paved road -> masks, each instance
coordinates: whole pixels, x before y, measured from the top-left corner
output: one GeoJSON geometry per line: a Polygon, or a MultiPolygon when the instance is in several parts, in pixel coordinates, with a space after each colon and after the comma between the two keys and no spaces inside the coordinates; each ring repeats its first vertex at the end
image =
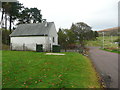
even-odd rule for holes
{"type": "Polygon", "coordinates": [[[97,70],[103,77],[107,85],[107,87],[112,88],[118,88],[118,54],[117,53],[113,53],[101,50],[97,47],[88,47],[91,49],[89,51],[90,55],[89,55],[97,70]]]}

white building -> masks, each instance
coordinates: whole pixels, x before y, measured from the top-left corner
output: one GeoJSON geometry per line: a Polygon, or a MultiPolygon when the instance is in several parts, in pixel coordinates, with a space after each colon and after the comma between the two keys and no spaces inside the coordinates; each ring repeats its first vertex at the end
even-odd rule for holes
{"type": "Polygon", "coordinates": [[[40,23],[26,24],[22,24],[17,27],[15,31],[12,32],[12,34],[10,34],[11,48],[13,50],[27,50],[36,51],[37,44],[38,45],[43,45],[43,51],[48,51],[52,50],[52,45],[58,45],[58,37],[54,22],[43,22],[45,23],[40,23]]]}

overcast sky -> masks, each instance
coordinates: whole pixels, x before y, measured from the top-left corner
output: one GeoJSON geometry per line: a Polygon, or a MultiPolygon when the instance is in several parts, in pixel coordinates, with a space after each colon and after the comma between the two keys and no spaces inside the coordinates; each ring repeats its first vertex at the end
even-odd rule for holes
{"type": "Polygon", "coordinates": [[[43,15],[43,19],[47,19],[48,22],[55,22],[55,24],[58,31],[58,28],[70,28],[71,24],[73,23],[80,22],[84,22],[91,26],[93,30],[99,30],[108,28],[117,27],[118,25],[118,1],[120,0],[17,0],[21,3],[26,7],[38,7],[36,8],[41,9],[41,14],[43,15]]]}

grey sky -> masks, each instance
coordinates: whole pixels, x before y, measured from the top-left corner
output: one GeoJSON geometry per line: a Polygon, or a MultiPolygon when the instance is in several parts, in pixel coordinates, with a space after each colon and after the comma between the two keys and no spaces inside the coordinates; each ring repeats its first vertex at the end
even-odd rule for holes
{"type": "Polygon", "coordinates": [[[21,4],[22,2],[24,6],[29,7],[37,7],[37,8],[42,10],[41,12],[43,16],[44,19],[47,19],[47,21],[54,21],[56,25],[57,31],[59,27],[63,28],[70,28],[71,24],[73,23],[80,22],[84,22],[91,26],[93,30],[99,30],[108,28],[117,27],[118,17],[118,1],[120,0],[18,0],[21,4]]]}

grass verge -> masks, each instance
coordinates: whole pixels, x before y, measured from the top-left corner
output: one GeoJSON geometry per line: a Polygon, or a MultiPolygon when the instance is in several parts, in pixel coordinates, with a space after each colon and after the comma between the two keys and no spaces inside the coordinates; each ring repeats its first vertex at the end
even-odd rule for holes
{"type": "Polygon", "coordinates": [[[119,51],[115,49],[116,50],[112,49],[113,50],[107,49],[100,49],[103,50],[110,52],[116,53],[120,54],[120,51],[119,51]]]}

